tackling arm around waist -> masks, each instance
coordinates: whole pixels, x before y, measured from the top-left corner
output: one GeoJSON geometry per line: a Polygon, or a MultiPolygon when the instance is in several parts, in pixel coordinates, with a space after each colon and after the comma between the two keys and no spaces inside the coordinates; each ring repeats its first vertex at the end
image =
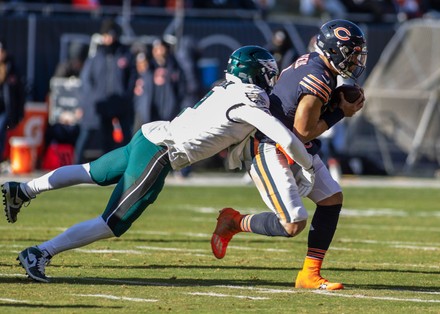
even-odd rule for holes
{"type": "Polygon", "coordinates": [[[242,106],[237,108],[236,108],[230,112],[230,118],[248,123],[252,125],[282,147],[283,152],[287,157],[292,159],[302,167],[308,169],[312,167],[313,158],[307,151],[303,144],[297,136],[280,122],[279,120],[260,109],[248,106],[242,106]]]}

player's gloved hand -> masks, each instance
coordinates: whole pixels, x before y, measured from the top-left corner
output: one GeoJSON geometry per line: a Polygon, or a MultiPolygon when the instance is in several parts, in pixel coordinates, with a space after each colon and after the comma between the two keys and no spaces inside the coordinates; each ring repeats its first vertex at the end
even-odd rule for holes
{"type": "Polygon", "coordinates": [[[307,169],[301,168],[301,170],[296,173],[295,178],[298,187],[298,191],[301,197],[305,197],[312,191],[315,179],[315,171],[313,165],[311,168],[307,169]]]}

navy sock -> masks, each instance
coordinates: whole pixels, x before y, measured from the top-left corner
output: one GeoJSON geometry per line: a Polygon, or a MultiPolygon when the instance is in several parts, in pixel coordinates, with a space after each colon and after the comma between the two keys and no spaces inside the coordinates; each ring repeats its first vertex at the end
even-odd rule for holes
{"type": "Polygon", "coordinates": [[[310,230],[308,236],[308,244],[309,250],[307,255],[311,257],[319,259],[323,259],[326,251],[329,247],[335,233],[342,205],[338,204],[339,205],[323,206],[318,205],[315,212],[311,223],[310,230]]]}
{"type": "Polygon", "coordinates": [[[275,236],[290,237],[290,236],[281,224],[278,218],[274,213],[270,212],[266,212],[258,214],[252,215],[250,221],[250,229],[253,233],[265,235],[270,236],[275,236]]]}

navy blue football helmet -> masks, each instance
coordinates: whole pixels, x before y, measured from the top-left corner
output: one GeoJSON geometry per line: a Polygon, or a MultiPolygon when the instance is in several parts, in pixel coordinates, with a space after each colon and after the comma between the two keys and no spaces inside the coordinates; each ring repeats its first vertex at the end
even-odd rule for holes
{"type": "Polygon", "coordinates": [[[346,20],[338,19],[327,22],[321,27],[317,37],[316,47],[318,52],[327,58],[332,65],[342,77],[357,79],[365,69],[367,56],[367,47],[365,35],[359,27],[353,23],[346,20]]]}

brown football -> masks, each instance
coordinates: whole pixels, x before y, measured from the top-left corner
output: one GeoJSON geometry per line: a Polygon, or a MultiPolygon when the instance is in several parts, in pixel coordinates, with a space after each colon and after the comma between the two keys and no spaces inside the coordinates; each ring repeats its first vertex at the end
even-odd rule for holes
{"type": "Polygon", "coordinates": [[[357,100],[361,95],[361,90],[359,87],[352,85],[341,85],[334,90],[331,97],[330,103],[333,104],[339,104],[340,100],[340,92],[343,92],[344,96],[344,97],[347,101],[351,103],[357,100]]]}

